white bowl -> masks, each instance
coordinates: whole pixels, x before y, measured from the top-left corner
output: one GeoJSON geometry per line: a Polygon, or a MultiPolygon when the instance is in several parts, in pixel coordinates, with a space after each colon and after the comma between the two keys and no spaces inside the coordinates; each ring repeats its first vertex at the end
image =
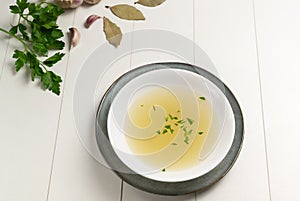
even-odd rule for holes
{"type": "MultiPolygon", "coordinates": [[[[205,174],[217,166],[225,156],[229,150],[234,137],[234,119],[233,114],[230,110],[230,105],[222,91],[218,88],[210,81],[200,75],[185,70],[179,69],[166,68],[164,69],[147,72],[129,81],[118,93],[115,97],[110,108],[107,121],[108,133],[109,138],[112,145],[119,158],[132,170],[151,179],[162,181],[173,182],[183,181],[195,178],[205,174]],[[209,155],[202,158],[200,154],[203,150],[199,154],[199,163],[189,168],[175,171],[162,171],[164,168],[168,170],[168,166],[177,160],[186,150],[183,149],[175,155],[170,156],[154,167],[150,164],[146,162],[148,157],[161,157],[163,150],[150,156],[139,155],[130,148],[126,135],[131,135],[124,132],[128,109],[133,101],[140,96],[146,95],[153,88],[162,87],[168,89],[175,94],[179,87],[187,91],[191,91],[190,98],[198,99],[192,95],[195,93],[201,94],[212,104],[213,115],[212,124],[218,124],[211,126],[215,128],[214,132],[210,131],[207,136],[205,143],[209,143],[211,147],[207,147],[208,151],[204,155],[209,155]]],[[[186,98],[188,97],[177,97],[181,103],[180,98],[186,98]]],[[[195,103],[195,110],[197,110],[197,104],[195,103]]],[[[192,103],[198,101],[202,100],[193,100],[192,103]]],[[[174,147],[168,146],[167,148],[171,149],[174,147]]]]}

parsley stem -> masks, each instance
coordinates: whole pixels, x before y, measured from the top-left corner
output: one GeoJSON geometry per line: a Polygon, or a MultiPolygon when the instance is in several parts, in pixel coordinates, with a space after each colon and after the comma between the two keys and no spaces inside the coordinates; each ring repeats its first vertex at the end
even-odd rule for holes
{"type": "Polygon", "coordinates": [[[21,21],[21,15],[19,15],[18,22],[19,25],[21,21]]]}
{"type": "MultiPolygon", "coordinates": [[[[28,51],[32,53],[34,52],[30,46],[23,41],[25,40],[21,38],[14,34],[13,34],[6,30],[0,27],[0,31],[1,31],[12,37],[16,39],[24,46],[26,52],[27,51],[28,51]]],[[[48,71],[43,62],[39,60],[41,65],[46,72],[48,72],[48,71]]]]}
{"type": "Polygon", "coordinates": [[[28,18],[28,15],[25,16],[25,14],[20,14],[19,17],[19,24],[21,19],[21,18],[25,20],[25,21],[30,23],[31,22],[28,18]]]}
{"type": "Polygon", "coordinates": [[[13,37],[19,41],[20,42],[21,42],[27,52],[29,49],[32,53],[33,50],[23,41],[23,39],[14,34],[13,34],[6,30],[0,27],[0,31],[1,31],[7,34],[12,37],[13,37]]]}
{"type": "Polygon", "coordinates": [[[1,31],[9,35],[11,35],[11,33],[10,33],[6,30],[0,27],[0,31],[1,31]]]}
{"type": "Polygon", "coordinates": [[[40,61],[40,63],[43,68],[47,73],[48,71],[43,62],[40,61]]]}

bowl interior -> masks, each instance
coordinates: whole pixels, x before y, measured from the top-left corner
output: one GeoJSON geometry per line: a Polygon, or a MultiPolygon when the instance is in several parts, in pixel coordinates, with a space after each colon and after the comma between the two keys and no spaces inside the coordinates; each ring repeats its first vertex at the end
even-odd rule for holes
{"type": "MultiPolygon", "coordinates": [[[[179,69],[167,68],[146,72],[128,81],[115,96],[110,107],[107,120],[107,129],[110,142],[115,152],[122,162],[135,172],[148,178],[159,181],[172,182],[177,182],[189,180],[204,175],[218,165],[227,154],[233,141],[235,128],[233,111],[227,99],[221,89],[212,82],[199,74],[187,70],[179,69]],[[134,144],[130,143],[130,139],[144,141],[164,134],[156,132],[163,131],[166,125],[160,118],[165,119],[169,114],[164,107],[173,101],[177,102],[179,106],[180,120],[185,120],[187,125],[191,127],[187,118],[193,115],[193,121],[201,123],[201,122],[208,121],[204,135],[200,130],[194,129],[195,135],[191,136],[188,143],[184,142],[184,136],[181,140],[179,131],[178,133],[179,138],[175,137],[164,147],[146,154],[138,152],[139,149],[134,147],[134,144]],[[145,110],[151,122],[143,127],[137,125],[131,117],[131,109],[135,106],[145,110]],[[185,155],[193,149],[193,146],[198,146],[199,153],[192,155],[194,158],[189,158],[195,163],[174,168],[185,155]],[[157,96],[157,90],[164,91],[168,94],[160,99],[164,99],[166,105],[152,104],[151,100],[157,96]],[[150,107],[143,104],[137,104],[138,100],[149,101],[150,107]],[[208,107],[209,114],[201,112],[203,106],[208,107]],[[156,120],[162,129],[152,128],[156,120]],[[198,137],[202,137],[202,145],[195,144],[198,137]],[[131,130],[127,128],[130,123],[136,127],[136,130],[131,130]],[[155,166],[152,162],[156,159],[155,166]],[[153,132],[148,132],[150,128],[153,132]]],[[[169,132],[163,135],[174,135],[169,132]]]]}

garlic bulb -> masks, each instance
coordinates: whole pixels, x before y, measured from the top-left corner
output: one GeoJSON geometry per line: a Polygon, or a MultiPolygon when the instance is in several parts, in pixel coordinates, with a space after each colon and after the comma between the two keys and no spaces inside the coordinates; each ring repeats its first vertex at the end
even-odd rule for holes
{"type": "Polygon", "coordinates": [[[76,8],[80,6],[83,2],[83,0],[55,0],[55,2],[59,7],[64,8],[76,8]]]}
{"type": "Polygon", "coordinates": [[[100,2],[102,0],[84,0],[85,3],[90,4],[96,4],[100,2]]]}

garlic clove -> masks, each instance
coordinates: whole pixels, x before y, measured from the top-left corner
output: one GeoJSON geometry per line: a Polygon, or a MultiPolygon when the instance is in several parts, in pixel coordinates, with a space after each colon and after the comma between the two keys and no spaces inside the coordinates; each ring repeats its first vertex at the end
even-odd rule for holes
{"type": "Polygon", "coordinates": [[[93,14],[95,15],[90,15],[86,20],[85,24],[84,24],[86,28],[89,28],[96,20],[102,18],[100,16],[93,14]]]}
{"type": "Polygon", "coordinates": [[[54,1],[56,5],[57,5],[61,8],[70,8],[73,1],[74,0],[56,0],[54,1]]]}
{"type": "Polygon", "coordinates": [[[69,27],[70,35],[70,49],[78,45],[78,44],[80,40],[80,34],[77,28],[73,27],[71,27],[70,29],[69,27]]]}
{"type": "Polygon", "coordinates": [[[83,0],[55,0],[55,3],[60,7],[65,9],[68,8],[76,8],[80,6],[83,2],[83,0]]]}
{"type": "Polygon", "coordinates": [[[83,0],[73,0],[72,5],[71,3],[71,8],[76,8],[80,6],[81,4],[82,6],[83,0]]]}
{"type": "Polygon", "coordinates": [[[84,0],[84,2],[88,4],[93,4],[91,5],[99,3],[101,0],[84,0]]]}

